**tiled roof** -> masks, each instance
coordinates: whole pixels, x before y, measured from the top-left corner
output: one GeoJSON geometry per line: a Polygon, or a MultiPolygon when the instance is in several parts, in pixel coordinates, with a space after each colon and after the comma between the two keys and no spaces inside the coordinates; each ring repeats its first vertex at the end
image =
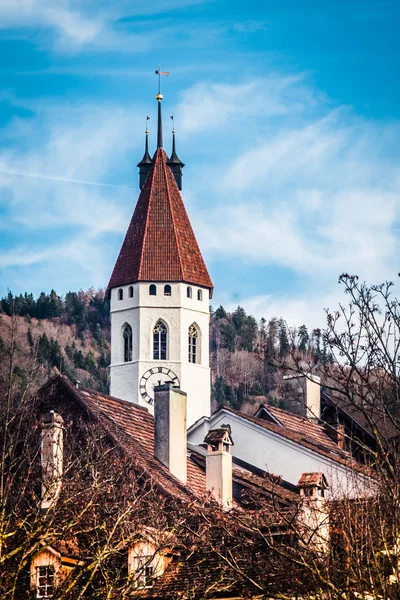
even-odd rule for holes
{"type": "MultiPolygon", "coordinates": [[[[291,418],[298,421],[295,428],[291,428],[287,425],[271,423],[261,418],[248,415],[224,406],[222,410],[235,414],[242,418],[276,434],[300,445],[335,462],[339,463],[349,468],[371,475],[371,472],[365,467],[353,459],[351,455],[345,451],[340,449],[326,434],[322,438],[323,427],[316,425],[313,426],[319,429],[314,434],[310,436],[310,431],[308,427],[311,423],[307,424],[303,422],[303,418],[274,407],[274,411],[278,411],[287,415],[288,419],[291,418]],[[301,425],[308,426],[306,431],[301,425]]],[[[295,421],[291,421],[293,426],[295,421]]],[[[267,406],[268,410],[272,407],[267,406]]]]}
{"type": "Polygon", "coordinates": [[[100,421],[116,442],[120,444],[131,457],[138,461],[151,477],[166,491],[179,497],[187,497],[193,495],[200,496],[204,495],[206,490],[205,475],[201,468],[188,458],[187,467],[187,486],[184,485],[170,473],[168,469],[154,457],[154,419],[147,409],[135,404],[109,396],[93,390],[82,389],[75,387],[65,376],[58,375],[41,388],[42,395],[50,385],[62,385],[72,397],[87,409],[92,416],[100,421]]]}
{"type": "Polygon", "coordinates": [[[299,433],[308,438],[313,444],[321,444],[335,452],[338,450],[338,446],[327,434],[323,426],[313,423],[306,416],[299,416],[279,408],[264,404],[263,408],[267,411],[286,428],[299,433]]]}
{"type": "Polygon", "coordinates": [[[186,282],[212,289],[213,285],[203,259],[181,196],[174,177],[170,169],[166,164],[167,156],[163,148],[158,148],[153,158],[154,164],[140,194],[136,207],[108,285],[108,289],[138,281],[153,281],[186,282]]]}

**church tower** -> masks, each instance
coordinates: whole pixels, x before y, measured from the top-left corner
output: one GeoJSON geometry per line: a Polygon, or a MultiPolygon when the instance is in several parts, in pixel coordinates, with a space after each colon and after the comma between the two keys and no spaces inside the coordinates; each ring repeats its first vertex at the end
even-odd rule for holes
{"type": "Polygon", "coordinates": [[[147,131],[144,157],[139,164],[141,192],[109,283],[111,322],[111,395],[148,407],[151,412],[154,399],[154,386],[170,380],[187,393],[187,425],[192,425],[199,417],[210,415],[209,320],[209,299],[212,295],[213,285],[200,251],[180,193],[183,165],[176,153],[174,133],[172,154],[170,160],[163,148],[161,103],[163,98],[160,92],[157,96],[158,114],[157,148],[153,157],[149,156],[147,131]]]}

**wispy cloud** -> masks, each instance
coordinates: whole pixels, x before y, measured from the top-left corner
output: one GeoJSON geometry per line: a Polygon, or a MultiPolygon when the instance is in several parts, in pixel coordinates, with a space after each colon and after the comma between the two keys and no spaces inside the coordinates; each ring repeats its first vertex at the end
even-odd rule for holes
{"type": "Polygon", "coordinates": [[[137,194],[134,184],[136,177],[125,185],[118,178],[115,182],[115,171],[124,171],[133,146],[131,128],[139,125],[127,110],[116,107],[98,108],[89,105],[69,110],[56,110],[49,106],[27,122],[15,121],[8,126],[8,135],[13,141],[12,149],[0,150],[0,211],[2,215],[1,228],[12,241],[10,250],[0,252],[0,271],[3,284],[8,280],[7,274],[12,272],[14,281],[18,280],[18,273],[25,273],[25,286],[46,285],[38,280],[37,272],[51,274],[52,285],[60,284],[65,273],[74,272],[78,279],[84,275],[93,285],[104,285],[114,257],[105,236],[120,235],[124,231],[137,194]]]}
{"type": "MultiPolygon", "coordinates": [[[[270,118],[275,114],[287,113],[297,86],[303,94],[304,81],[283,78],[271,103],[268,98],[258,115],[258,131],[265,131],[264,135],[246,137],[246,131],[251,125],[253,107],[257,110],[258,100],[242,102],[248,91],[262,87],[266,83],[258,81],[229,90],[228,113],[223,113],[222,120],[230,119],[229,127],[221,128],[229,151],[222,155],[213,152],[207,177],[204,181],[197,176],[188,185],[197,191],[189,205],[197,208],[194,218],[203,251],[213,259],[216,270],[220,261],[234,265],[236,260],[264,268],[283,268],[295,278],[304,280],[301,290],[279,297],[268,294],[268,280],[264,281],[265,294],[243,300],[247,308],[265,316],[282,315],[298,324],[304,320],[310,323],[318,305],[322,319],[322,309],[329,302],[337,302],[341,294],[335,288],[338,275],[344,271],[354,272],[371,282],[394,278],[398,272],[400,206],[399,143],[400,124],[396,122],[378,123],[357,117],[349,108],[332,110],[326,102],[311,90],[307,93],[314,102],[313,110],[306,106],[289,119],[279,120],[270,118]],[[201,211],[202,198],[207,198],[207,203],[201,211]],[[291,94],[284,92],[286,86],[291,94]]],[[[214,85],[202,84],[208,114],[221,116],[224,93],[214,85]]],[[[186,127],[200,137],[203,132],[188,120],[186,127]]],[[[185,93],[190,95],[197,87],[185,93]]],[[[220,146],[215,141],[212,148],[220,146]]]]}
{"type": "Polygon", "coordinates": [[[143,52],[151,47],[156,30],[152,33],[151,31],[141,32],[139,27],[132,27],[127,31],[120,27],[120,22],[125,19],[131,19],[148,15],[167,14],[172,11],[180,8],[204,3],[204,0],[162,0],[149,3],[133,3],[127,0],[115,0],[111,3],[104,0],[23,0],[0,0],[0,30],[15,29],[15,36],[20,30],[34,31],[40,28],[47,30],[53,34],[54,48],[69,53],[84,47],[95,49],[128,49],[132,52],[143,52]]]}

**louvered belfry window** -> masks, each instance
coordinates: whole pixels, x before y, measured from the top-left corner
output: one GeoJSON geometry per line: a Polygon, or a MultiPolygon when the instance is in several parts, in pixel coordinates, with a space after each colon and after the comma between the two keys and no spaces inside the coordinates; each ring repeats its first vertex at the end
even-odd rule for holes
{"type": "Polygon", "coordinates": [[[167,329],[165,325],[160,319],[156,324],[153,330],[153,358],[156,360],[167,360],[167,329]]]}

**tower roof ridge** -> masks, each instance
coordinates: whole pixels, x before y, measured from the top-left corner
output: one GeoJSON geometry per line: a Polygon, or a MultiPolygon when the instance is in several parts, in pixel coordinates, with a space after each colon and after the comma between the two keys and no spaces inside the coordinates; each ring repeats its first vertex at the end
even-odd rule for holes
{"type": "Polygon", "coordinates": [[[152,168],[142,189],[109,283],[107,289],[139,281],[184,282],[208,288],[212,291],[213,285],[202,256],[186,210],[175,179],[167,163],[168,158],[163,148],[158,147],[154,155],[152,168]]]}

